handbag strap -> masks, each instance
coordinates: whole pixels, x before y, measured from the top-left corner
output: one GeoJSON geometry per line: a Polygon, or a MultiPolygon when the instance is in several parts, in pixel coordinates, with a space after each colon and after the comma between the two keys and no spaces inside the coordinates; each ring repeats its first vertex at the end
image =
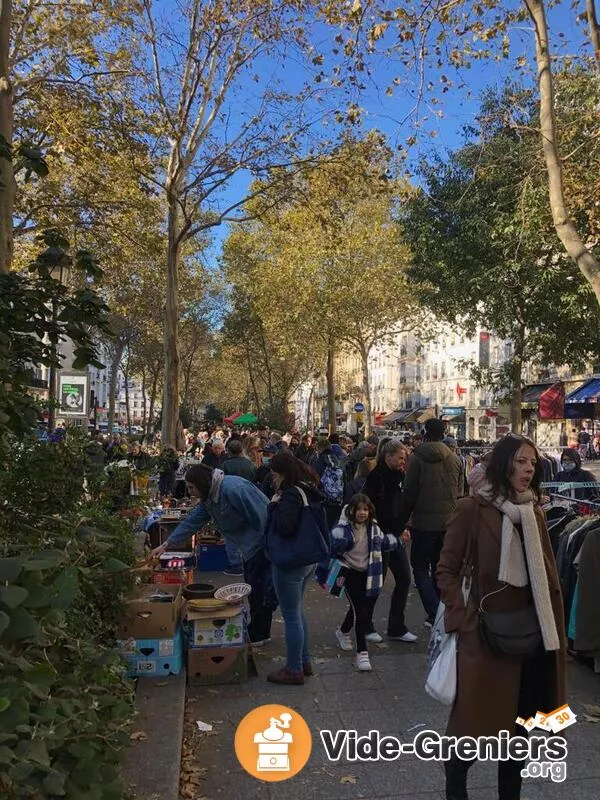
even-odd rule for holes
{"type": "Polygon", "coordinates": [[[476,511],[474,523],[470,529],[465,552],[461,569],[461,587],[464,600],[465,608],[472,589],[474,568],[473,557],[473,553],[478,525],[480,516],[479,503],[477,500],[476,507],[476,511]]]}
{"type": "Polygon", "coordinates": [[[305,492],[300,486],[296,485],[295,487],[298,492],[299,492],[303,502],[304,507],[309,505],[307,496],[305,492]]]}

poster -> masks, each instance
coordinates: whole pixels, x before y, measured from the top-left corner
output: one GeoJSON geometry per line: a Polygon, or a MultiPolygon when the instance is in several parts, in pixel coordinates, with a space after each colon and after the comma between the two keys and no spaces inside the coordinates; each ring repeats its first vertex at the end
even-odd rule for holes
{"type": "Polygon", "coordinates": [[[88,380],[87,376],[81,375],[65,375],[61,374],[59,394],[60,406],[59,414],[76,416],[83,415],[87,415],[87,388],[88,380]]]}

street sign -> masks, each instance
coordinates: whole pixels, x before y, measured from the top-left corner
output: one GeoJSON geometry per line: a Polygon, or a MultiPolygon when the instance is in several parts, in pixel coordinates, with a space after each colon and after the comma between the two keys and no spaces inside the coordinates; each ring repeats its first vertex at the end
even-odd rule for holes
{"type": "Polygon", "coordinates": [[[356,422],[358,425],[362,424],[364,420],[363,418],[363,414],[359,412],[357,412],[356,415],[356,422]]]}
{"type": "Polygon", "coordinates": [[[354,411],[358,413],[360,413],[364,412],[365,408],[364,404],[361,402],[357,402],[354,406],[354,411]]]}

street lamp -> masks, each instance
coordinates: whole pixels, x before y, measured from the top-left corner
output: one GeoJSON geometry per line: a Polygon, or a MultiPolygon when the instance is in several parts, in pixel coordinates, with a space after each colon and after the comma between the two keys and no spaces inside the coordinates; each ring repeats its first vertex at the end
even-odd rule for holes
{"type": "MultiPolygon", "coordinates": [[[[41,254],[40,259],[48,264],[48,273],[51,279],[63,286],[69,285],[72,260],[64,250],[57,246],[50,246],[41,254]]],[[[51,341],[52,349],[48,380],[48,433],[52,433],[55,427],[57,396],[57,376],[59,368],[56,364],[58,353],[58,341],[51,341]]],[[[51,302],[51,309],[52,331],[56,329],[58,317],[59,299],[55,294],[51,302]]]]}

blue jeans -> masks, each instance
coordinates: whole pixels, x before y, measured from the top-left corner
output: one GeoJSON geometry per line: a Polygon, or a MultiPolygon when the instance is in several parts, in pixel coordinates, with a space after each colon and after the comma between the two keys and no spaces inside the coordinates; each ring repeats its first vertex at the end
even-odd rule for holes
{"type": "Polygon", "coordinates": [[[411,560],[416,587],[418,591],[429,621],[434,622],[440,599],[440,595],[436,580],[436,570],[443,544],[445,532],[438,532],[413,530],[411,537],[411,560]]]}
{"type": "Polygon", "coordinates": [[[315,565],[311,565],[290,570],[282,570],[273,565],[272,570],[274,584],[285,626],[285,633],[287,656],[287,668],[290,672],[301,673],[304,665],[310,663],[310,656],[308,644],[308,624],[303,612],[303,596],[307,585],[313,574],[315,565]]]}

